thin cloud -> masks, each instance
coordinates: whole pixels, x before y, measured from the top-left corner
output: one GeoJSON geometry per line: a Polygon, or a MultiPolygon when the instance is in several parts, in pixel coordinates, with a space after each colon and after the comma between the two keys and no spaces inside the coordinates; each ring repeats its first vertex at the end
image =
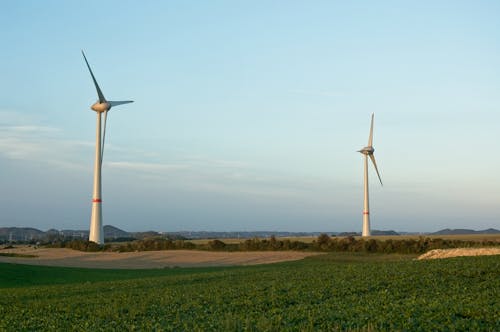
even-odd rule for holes
{"type": "Polygon", "coordinates": [[[259,197],[292,198],[300,199],[304,201],[316,201],[324,192],[328,191],[328,187],[322,180],[310,178],[298,178],[292,175],[268,173],[265,177],[261,175],[265,170],[256,169],[238,161],[207,159],[196,157],[173,163],[117,161],[106,162],[104,167],[130,172],[132,176],[142,179],[141,183],[148,185],[164,184],[171,188],[199,192],[208,192],[227,195],[232,194],[259,197]]]}
{"type": "MultiPolygon", "coordinates": [[[[185,152],[179,152],[166,161],[164,156],[154,151],[133,150],[119,146],[106,146],[106,151],[127,151],[119,154],[123,160],[113,160],[113,154],[104,157],[104,168],[128,173],[127,175],[141,179],[145,184],[166,183],[173,187],[185,190],[211,192],[229,195],[231,194],[279,198],[294,197],[306,200],[317,195],[318,187],[325,189],[321,181],[292,174],[280,174],[256,167],[241,161],[207,157],[202,155],[189,155],[185,152]],[[149,161],[152,157],[154,162],[149,161]]],[[[58,128],[47,126],[42,126],[28,122],[24,123],[0,124],[0,155],[6,158],[17,160],[22,160],[59,167],[65,169],[91,170],[89,164],[95,143],[91,141],[73,140],[66,140],[64,131],[58,128]]]]}
{"type": "Polygon", "coordinates": [[[58,128],[50,127],[46,126],[26,125],[16,125],[12,126],[1,126],[3,130],[4,129],[9,132],[13,134],[18,133],[22,134],[29,133],[35,134],[48,133],[55,133],[60,132],[62,131],[58,128]]]}
{"type": "Polygon", "coordinates": [[[70,140],[62,139],[63,135],[63,131],[59,128],[34,124],[25,117],[21,115],[16,116],[16,112],[8,112],[2,111],[0,114],[8,114],[7,119],[3,119],[0,125],[0,155],[7,159],[18,160],[23,160],[40,163],[67,169],[81,169],[82,165],[81,158],[77,157],[83,149],[91,144],[84,141],[70,140]],[[6,123],[9,119],[12,123],[6,123]]]}

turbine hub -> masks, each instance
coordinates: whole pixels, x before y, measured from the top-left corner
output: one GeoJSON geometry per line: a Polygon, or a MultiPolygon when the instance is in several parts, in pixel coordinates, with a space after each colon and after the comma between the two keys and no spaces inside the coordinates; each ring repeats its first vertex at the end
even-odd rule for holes
{"type": "Polygon", "coordinates": [[[373,155],[374,151],[374,148],[372,146],[367,146],[357,152],[359,152],[365,155],[373,155]]]}
{"type": "Polygon", "coordinates": [[[104,102],[100,103],[101,102],[95,102],[91,107],[91,109],[99,113],[106,111],[108,111],[111,107],[111,106],[108,102],[104,102]]]}

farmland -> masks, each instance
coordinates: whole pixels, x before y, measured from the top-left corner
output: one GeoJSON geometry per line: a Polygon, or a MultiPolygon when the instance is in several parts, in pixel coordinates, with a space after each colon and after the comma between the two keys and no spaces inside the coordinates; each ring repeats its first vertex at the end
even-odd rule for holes
{"type": "MultiPolygon", "coordinates": [[[[410,239],[417,240],[422,237],[433,239],[458,240],[459,241],[475,241],[479,242],[484,241],[489,241],[500,242],[500,234],[470,234],[448,235],[379,235],[369,237],[372,239],[385,241],[386,240],[405,240],[410,239]]],[[[305,243],[311,243],[317,239],[317,236],[303,236],[299,237],[279,237],[280,240],[299,241],[305,243]]],[[[241,243],[245,239],[233,238],[225,238],[220,240],[228,244],[236,244],[241,243]]],[[[212,239],[197,239],[189,241],[197,245],[206,244],[212,239]]],[[[355,239],[362,239],[362,236],[354,236],[355,239]]],[[[348,237],[346,236],[337,236],[340,239],[348,237]]]]}
{"type": "Polygon", "coordinates": [[[411,255],[389,255],[358,253],[328,253],[298,261],[266,265],[241,267],[141,270],[96,270],[0,264],[0,330],[12,331],[27,330],[86,330],[90,331],[157,330],[210,330],[214,331],[225,330],[247,331],[258,330],[475,330],[493,331],[500,329],[500,256],[466,257],[432,261],[415,261],[411,255]]]}

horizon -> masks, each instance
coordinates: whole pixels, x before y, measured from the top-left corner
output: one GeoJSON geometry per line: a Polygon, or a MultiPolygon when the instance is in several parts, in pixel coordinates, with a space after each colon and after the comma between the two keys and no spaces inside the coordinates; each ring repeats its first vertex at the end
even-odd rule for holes
{"type": "MultiPolygon", "coordinates": [[[[129,233],[144,233],[153,232],[161,234],[178,233],[274,233],[290,233],[295,234],[304,233],[308,234],[317,233],[333,234],[352,233],[359,233],[361,236],[361,231],[352,230],[350,231],[327,231],[323,230],[315,231],[298,231],[276,230],[238,230],[234,231],[212,230],[181,230],[177,231],[157,230],[150,229],[144,230],[128,230],[112,225],[107,224],[102,227],[112,227],[115,229],[129,233]]],[[[494,230],[500,232],[500,230],[495,228],[476,229],[468,228],[445,228],[437,230],[430,230],[419,232],[414,232],[395,229],[372,229],[371,232],[395,232],[402,235],[407,234],[431,234],[443,231],[468,231],[477,232],[494,230]]],[[[71,229],[73,228],[62,229],[50,228],[45,230],[27,226],[2,226],[1,228],[35,229],[43,232],[47,232],[52,230],[60,232],[64,231],[89,232],[89,229],[71,229]]]]}
{"type": "Polygon", "coordinates": [[[384,184],[381,188],[373,167],[369,167],[371,228],[421,233],[428,229],[500,229],[500,219],[496,213],[500,196],[500,156],[496,152],[500,119],[500,30],[497,23],[500,4],[494,1],[395,3],[391,1],[346,3],[256,2],[247,4],[224,1],[216,3],[108,2],[63,3],[29,1],[6,3],[0,15],[0,33],[6,45],[0,65],[4,80],[0,80],[0,209],[0,227],[27,225],[40,229],[90,229],[95,113],[89,109],[98,97],[80,52],[82,48],[107,99],[130,98],[136,102],[109,112],[103,168],[103,223],[125,229],[201,229],[225,229],[230,232],[284,229],[288,232],[314,232],[318,229],[361,232],[363,201],[363,158],[357,151],[367,144],[371,113],[375,113],[374,135],[377,163],[384,184]],[[113,12],[113,16],[94,14],[97,7],[100,13],[113,12]]]}

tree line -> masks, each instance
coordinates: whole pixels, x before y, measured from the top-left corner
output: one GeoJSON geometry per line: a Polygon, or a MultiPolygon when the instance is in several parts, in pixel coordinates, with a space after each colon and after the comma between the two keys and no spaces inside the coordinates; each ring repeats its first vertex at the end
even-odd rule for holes
{"type": "Polygon", "coordinates": [[[189,249],[219,251],[284,251],[288,250],[334,252],[355,252],[378,253],[421,254],[433,249],[442,249],[472,247],[499,246],[500,242],[487,240],[478,241],[421,237],[417,239],[389,239],[383,240],[371,238],[367,239],[357,238],[351,236],[342,238],[332,237],[326,234],[321,234],[311,242],[305,242],[287,239],[279,239],[274,236],[263,239],[258,238],[248,239],[238,243],[226,243],[220,240],[211,240],[204,244],[196,244],[187,240],[174,240],[159,237],[133,241],[125,243],[110,243],[103,245],[99,245],[93,242],[77,239],[56,242],[48,245],[48,247],[59,248],[69,248],[82,251],[111,251],[122,252],[189,249]]]}

